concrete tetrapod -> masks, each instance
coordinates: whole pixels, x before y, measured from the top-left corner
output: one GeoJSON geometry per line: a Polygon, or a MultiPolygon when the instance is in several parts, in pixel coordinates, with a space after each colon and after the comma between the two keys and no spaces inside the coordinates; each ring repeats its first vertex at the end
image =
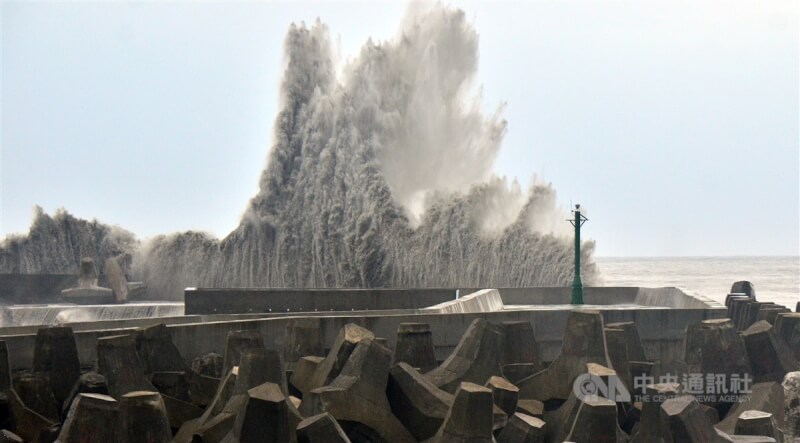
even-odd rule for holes
{"type": "Polygon", "coordinates": [[[419,368],[420,372],[428,372],[436,367],[436,361],[432,336],[430,326],[426,323],[402,323],[398,326],[396,338],[396,344],[393,356],[393,364],[404,362],[415,368],[419,368]]]}
{"type": "Polygon", "coordinates": [[[775,420],[779,426],[783,426],[784,422],[784,390],[780,383],[773,382],[755,383],[750,387],[749,392],[741,393],[741,397],[740,402],[735,403],[728,413],[720,423],[716,424],[716,428],[728,434],[734,433],[736,424],[740,415],[746,411],[751,410],[757,410],[772,413],[775,420]]]}
{"type": "Polygon", "coordinates": [[[122,437],[119,433],[120,427],[119,406],[117,401],[111,396],[99,394],[79,394],[72,405],[56,442],[65,443],[90,442],[112,442],[121,441],[122,437]]]}
{"type": "Polygon", "coordinates": [[[490,389],[468,382],[464,382],[459,385],[452,405],[442,425],[434,437],[430,439],[427,443],[493,443],[492,423],[493,405],[492,393],[490,389]]]}
{"type": "Polygon", "coordinates": [[[327,356],[319,363],[311,376],[307,379],[294,385],[302,392],[305,397],[310,390],[328,385],[339,375],[343,368],[347,363],[350,356],[358,344],[364,339],[374,340],[375,336],[372,332],[364,328],[354,324],[346,324],[339,332],[327,356]]]}
{"type": "Polygon", "coordinates": [[[757,382],[775,381],[781,383],[786,373],[799,369],[800,365],[795,359],[792,350],[788,348],[784,341],[775,334],[772,325],[765,321],[760,321],[749,327],[742,335],[753,372],[753,379],[757,382]]]}
{"type": "Polygon", "coordinates": [[[515,413],[518,400],[519,389],[507,380],[501,377],[495,376],[491,376],[484,386],[492,390],[494,404],[497,406],[510,417],[515,413]]]}
{"type": "Polygon", "coordinates": [[[778,429],[772,414],[762,411],[750,410],[742,413],[737,420],[735,431],[735,435],[754,435],[772,437],[779,443],[783,443],[783,434],[778,429]]]}
{"type": "Polygon", "coordinates": [[[418,441],[422,441],[432,437],[441,426],[452,404],[453,396],[441,390],[407,363],[401,362],[391,368],[387,389],[387,396],[393,413],[418,441]]]}
{"type": "Polygon", "coordinates": [[[59,411],[74,385],[80,376],[80,363],[76,344],[72,329],[68,327],[50,327],[38,329],[35,343],[33,365],[33,371],[47,373],[49,377],[49,384],[58,405],[59,411]]]}
{"type": "Polygon", "coordinates": [[[306,318],[294,318],[290,319],[285,328],[282,352],[284,361],[291,367],[304,356],[322,356],[324,353],[324,348],[322,340],[321,323],[319,318],[313,317],[306,318]]]}
{"type": "Polygon", "coordinates": [[[265,348],[263,339],[260,333],[255,330],[245,330],[243,331],[233,331],[229,332],[226,338],[226,347],[222,373],[227,374],[234,366],[238,366],[242,353],[249,348],[265,348]]]}
{"type": "Polygon", "coordinates": [[[130,335],[117,335],[119,336],[103,337],[97,340],[98,371],[105,377],[109,393],[112,397],[119,399],[126,393],[134,391],[157,391],[146,376],[136,349],[134,337],[130,335]]]}
{"type": "Polygon", "coordinates": [[[416,441],[412,435],[392,413],[386,394],[391,355],[390,351],[370,338],[363,338],[358,343],[340,373],[329,385],[311,390],[308,396],[304,396],[300,410],[307,416],[328,412],[336,418],[351,440],[359,441],[363,438],[378,442],[411,442],[416,441]]]}
{"type": "Polygon", "coordinates": [[[439,366],[425,375],[434,385],[447,392],[453,392],[459,387],[461,382],[469,382],[483,385],[492,375],[502,375],[503,334],[500,327],[478,317],[472,322],[451,355],[439,366]]]}
{"type": "Polygon", "coordinates": [[[278,385],[271,383],[264,383],[247,391],[246,395],[247,399],[244,408],[237,414],[232,431],[221,441],[225,443],[254,443],[263,442],[288,443],[297,441],[296,428],[301,419],[278,385]]]}
{"type": "Polygon", "coordinates": [[[579,375],[585,372],[587,363],[596,363],[606,367],[611,366],[607,351],[602,316],[598,311],[580,310],[570,311],[560,353],[547,369],[521,380],[517,384],[520,390],[520,398],[530,399],[531,398],[543,401],[554,399],[567,399],[572,392],[573,380],[579,375]]]}
{"type": "Polygon", "coordinates": [[[522,413],[516,413],[511,416],[506,425],[497,437],[497,443],[544,443],[545,434],[544,431],[546,423],[538,418],[522,413]]]}
{"type": "Polygon", "coordinates": [[[667,430],[662,428],[661,413],[661,406],[666,399],[678,397],[680,389],[680,384],[676,383],[667,383],[663,384],[651,384],[646,386],[644,402],[642,402],[642,408],[640,420],[634,427],[632,433],[631,443],[655,443],[668,441],[665,437],[667,430]]]}
{"type": "Polygon", "coordinates": [[[164,403],[159,393],[148,391],[135,391],[124,394],[119,403],[119,407],[123,438],[122,442],[129,443],[147,442],[152,443],[166,443],[172,441],[172,435],[164,403]]]}
{"type": "Polygon", "coordinates": [[[349,439],[333,416],[327,413],[323,413],[305,419],[300,422],[297,427],[297,433],[298,443],[351,443],[349,439]]]}

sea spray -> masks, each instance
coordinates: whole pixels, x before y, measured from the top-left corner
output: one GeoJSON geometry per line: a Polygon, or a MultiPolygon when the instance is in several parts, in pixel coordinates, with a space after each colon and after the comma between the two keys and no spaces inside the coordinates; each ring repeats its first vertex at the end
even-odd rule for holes
{"type": "MultiPolygon", "coordinates": [[[[478,62],[478,36],[461,11],[434,6],[417,10],[407,18],[398,38],[384,43],[368,41],[357,56],[341,69],[334,64],[327,27],[319,21],[310,27],[291,25],[285,41],[286,66],[281,87],[281,108],[274,125],[274,142],[255,197],[250,202],[239,226],[221,241],[196,231],[159,236],[142,244],[120,229],[77,220],[65,213],[56,214],[70,223],[42,223],[50,217],[39,213],[27,237],[7,240],[0,255],[0,269],[24,272],[73,272],[82,254],[92,256],[101,264],[107,256],[126,251],[133,254],[131,273],[163,297],[178,298],[185,286],[359,287],[502,286],[568,286],[572,278],[572,245],[564,230],[566,215],[557,208],[555,192],[550,186],[535,181],[526,194],[517,183],[492,176],[493,164],[506,129],[501,106],[488,116],[483,113],[480,93],[473,84],[478,62]]],[[[584,245],[584,283],[594,282],[593,242],[584,245]]]]}

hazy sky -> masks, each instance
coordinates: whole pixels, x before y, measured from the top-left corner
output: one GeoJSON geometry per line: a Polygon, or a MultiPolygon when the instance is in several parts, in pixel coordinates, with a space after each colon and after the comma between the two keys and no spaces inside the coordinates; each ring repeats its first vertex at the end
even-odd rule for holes
{"type": "MultiPolygon", "coordinates": [[[[534,173],[553,184],[564,207],[578,201],[590,210],[584,236],[597,240],[599,256],[721,255],[800,255],[800,99],[798,1],[594,1],[452,2],[466,11],[481,37],[479,77],[487,113],[505,100],[508,131],[496,168],[498,174],[517,177],[526,185],[534,173]]],[[[237,225],[267,160],[283,65],[282,41],[290,22],[323,20],[340,39],[342,57],[353,56],[369,36],[380,41],[394,37],[407,6],[401,2],[248,2],[244,3],[42,2],[1,1],[2,75],[2,132],[0,234],[27,231],[34,204],[50,212],[62,206],[76,215],[119,225],[143,237],[193,228],[223,236],[237,225]]]]}

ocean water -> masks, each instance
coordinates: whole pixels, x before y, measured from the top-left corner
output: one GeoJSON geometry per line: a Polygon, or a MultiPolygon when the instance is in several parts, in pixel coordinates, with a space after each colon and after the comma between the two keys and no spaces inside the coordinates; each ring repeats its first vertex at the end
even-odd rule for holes
{"type": "Polygon", "coordinates": [[[723,303],[733,283],[740,280],[747,280],[753,283],[758,301],[771,301],[794,309],[800,297],[800,257],[674,257],[662,258],[654,257],[640,258],[628,257],[622,258],[598,257],[596,260],[605,285],[610,286],[634,286],[653,287],[676,286],[710,298],[723,303]]]}

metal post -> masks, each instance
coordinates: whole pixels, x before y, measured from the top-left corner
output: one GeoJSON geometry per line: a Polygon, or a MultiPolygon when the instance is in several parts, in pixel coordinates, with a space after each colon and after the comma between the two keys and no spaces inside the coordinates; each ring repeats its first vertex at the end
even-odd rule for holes
{"type": "Polygon", "coordinates": [[[575,231],[574,238],[575,244],[574,249],[575,253],[574,264],[575,268],[572,289],[572,305],[580,305],[584,304],[583,299],[583,290],[580,272],[581,248],[580,229],[584,222],[589,219],[582,215],[580,205],[576,204],[573,211],[574,219],[567,220],[574,226],[575,231]]]}

